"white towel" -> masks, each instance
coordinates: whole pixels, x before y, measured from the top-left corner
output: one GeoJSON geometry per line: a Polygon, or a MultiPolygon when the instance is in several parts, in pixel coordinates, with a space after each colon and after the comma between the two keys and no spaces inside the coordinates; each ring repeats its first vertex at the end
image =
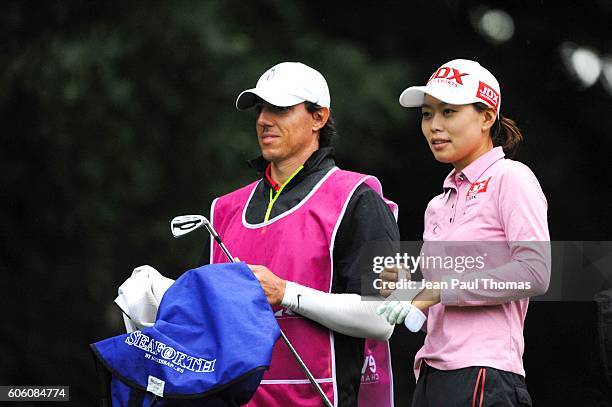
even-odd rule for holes
{"type": "Polygon", "coordinates": [[[114,302],[120,307],[123,312],[124,322],[128,333],[147,327],[153,326],[161,300],[165,292],[174,282],[172,279],[165,277],[152,267],[147,265],[143,265],[134,269],[131,276],[118,288],[118,296],[114,302]]]}

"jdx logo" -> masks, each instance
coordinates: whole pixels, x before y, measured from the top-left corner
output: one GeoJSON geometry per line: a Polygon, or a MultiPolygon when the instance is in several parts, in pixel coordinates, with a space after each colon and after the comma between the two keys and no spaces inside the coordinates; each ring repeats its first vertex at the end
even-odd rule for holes
{"type": "Polygon", "coordinates": [[[374,382],[379,380],[379,375],[377,372],[376,362],[374,356],[371,354],[365,356],[364,363],[362,367],[361,374],[362,374],[361,381],[363,383],[369,383],[374,382]]]}
{"type": "Polygon", "coordinates": [[[467,196],[468,199],[477,194],[486,192],[487,190],[488,184],[491,178],[490,176],[489,178],[483,181],[477,182],[472,185],[468,191],[467,196]]]}
{"type": "Polygon", "coordinates": [[[499,93],[489,86],[483,82],[479,82],[479,85],[476,96],[486,102],[491,106],[497,108],[499,101],[499,93]]]}
{"type": "Polygon", "coordinates": [[[455,83],[463,86],[462,77],[470,74],[466,73],[460,73],[460,71],[454,68],[446,67],[442,67],[435,71],[431,76],[428,81],[429,82],[433,80],[439,79],[443,79],[447,81],[455,81],[455,83]]]}

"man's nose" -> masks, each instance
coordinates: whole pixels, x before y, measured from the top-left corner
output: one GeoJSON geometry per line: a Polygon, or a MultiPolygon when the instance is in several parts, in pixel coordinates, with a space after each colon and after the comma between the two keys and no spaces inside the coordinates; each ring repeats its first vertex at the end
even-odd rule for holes
{"type": "Polygon", "coordinates": [[[269,127],[273,125],[272,115],[270,114],[269,110],[264,107],[259,113],[257,117],[257,121],[256,122],[258,126],[265,127],[269,127]]]}

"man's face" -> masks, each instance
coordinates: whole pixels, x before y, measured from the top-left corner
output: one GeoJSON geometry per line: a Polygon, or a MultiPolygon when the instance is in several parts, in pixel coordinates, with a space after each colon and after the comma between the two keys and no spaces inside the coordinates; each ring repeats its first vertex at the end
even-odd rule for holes
{"type": "Polygon", "coordinates": [[[315,118],[312,113],[308,112],[304,103],[288,107],[277,107],[263,101],[256,105],[257,116],[256,129],[259,144],[263,157],[270,162],[278,163],[307,155],[318,149],[318,137],[312,132],[318,128],[315,118]]]}

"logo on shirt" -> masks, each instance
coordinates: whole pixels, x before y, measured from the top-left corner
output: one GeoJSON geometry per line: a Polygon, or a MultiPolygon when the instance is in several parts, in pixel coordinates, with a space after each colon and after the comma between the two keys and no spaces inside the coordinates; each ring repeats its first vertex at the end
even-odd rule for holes
{"type": "Polygon", "coordinates": [[[476,199],[478,195],[478,194],[483,193],[487,191],[489,181],[490,181],[491,177],[483,181],[480,181],[473,184],[472,185],[468,191],[467,196],[467,200],[476,199]]]}

